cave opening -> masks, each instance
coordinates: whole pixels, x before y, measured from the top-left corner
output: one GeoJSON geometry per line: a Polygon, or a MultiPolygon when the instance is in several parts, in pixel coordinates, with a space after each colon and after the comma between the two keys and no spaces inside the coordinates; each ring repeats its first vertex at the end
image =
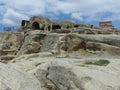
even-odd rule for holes
{"type": "Polygon", "coordinates": [[[52,28],[53,30],[57,29],[61,29],[61,26],[59,25],[52,25],[52,28]]]}
{"type": "Polygon", "coordinates": [[[25,20],[22,20],[21,25],[21,26],[25,26],[25,20]]]}
{"type": "Polygon", "coordinates": [[[74,25],[75,28],[80,27],[78,25],[74,25]]]}
{"type": "Polygon", "coordinates": [[[21,25],[22,26],[27,26],[29,23],[30,22],[26,20],[22,20],[21,25]]]}
{"type": "Polygon", "coordinates": [[[49,25],[48,28],[49,32],[52,28],[52,30],[61,29],[61,26],[59,25],[51,25],[53,26],[49,25]]]}
{"type": "Polygon", "coordinates": [[[38,22],[34,22],[32,25],[32,29],[36,30],[39,29],[40,29],[39,23],[38,22]]]}

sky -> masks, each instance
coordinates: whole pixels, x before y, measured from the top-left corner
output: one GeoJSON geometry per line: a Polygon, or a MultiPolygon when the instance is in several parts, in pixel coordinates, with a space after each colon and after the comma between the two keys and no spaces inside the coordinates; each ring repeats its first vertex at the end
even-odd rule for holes
{"type": "Polygon", "coordinates": [[[4,29],[3,28],[3,27],[12,26],[20,26],[21,22],[21,20],[25,19],[26,20],[30,20],[28,19],[32,16],[44,16],[51,19],[58,21],[69,20],[73,20],[79,23],[86,24],[94,24],[98,25],[100,21],[105,21],[110,20],[113,22],[113,26],[120,29],[120,0],[0,0],[0,30],[4,29]]]}

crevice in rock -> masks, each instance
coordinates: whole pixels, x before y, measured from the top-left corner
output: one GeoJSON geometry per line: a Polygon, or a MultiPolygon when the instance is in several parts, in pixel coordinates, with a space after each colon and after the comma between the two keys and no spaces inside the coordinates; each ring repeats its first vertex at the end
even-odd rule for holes
{"type": "Polygon", "coordinates": [[[47,70],[48,72],[46,74],[46,79],[48,79],[51,83],[51,85],[50,85],[46,83],[45,82],[45,87],[50,90],[60,90],[59,86],[58,88],[57,86],[52,80],[48,78],[50,67],[48,67],[47,70]]]}

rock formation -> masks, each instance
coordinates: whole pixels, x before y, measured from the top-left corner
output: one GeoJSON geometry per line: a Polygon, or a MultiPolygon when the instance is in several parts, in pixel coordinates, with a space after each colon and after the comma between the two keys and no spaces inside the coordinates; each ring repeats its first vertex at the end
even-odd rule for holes
{"type": "Polygon", "coordinates": [[[45,18],[41,16],[35,16],[30,18],[30,20],[22,20],[21,26],[18,31],[2,32],[0,34],[0,90],[120,90],[120,76],[119,78],[120,71],[119,66],[120,68],[120,31],[113,27],[102,27],[90,24],[86,25],[77,23],[73,21],[68,20],[66,21],[58,22],[45,18]]]}

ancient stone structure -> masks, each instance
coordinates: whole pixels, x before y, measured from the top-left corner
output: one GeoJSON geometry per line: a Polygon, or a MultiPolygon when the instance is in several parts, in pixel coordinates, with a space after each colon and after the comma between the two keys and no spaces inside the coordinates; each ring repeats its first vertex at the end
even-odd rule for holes
{"type": "Polygon", "coordinates": [[[19,31],[35,30],[48,31],[50,31],[60,29],[65,29],[74,28],[75,26],[75,28],[80,26],[80,25],[72,21],[57,22],[51,20],[43,17],[41,16],[34,16],[32,17],[31,17],[29,21],[25,20],[22,20],[21,25],[21,27],[19,31]]]}
{"type": "Polygon", "coordinates": [[[70,20],[63,21],[61,22],[57,22],[41,16],[34,16],[30,18],[28,22],[28,20],[22,20],[20,29],[19,30],[19,31],[26,32],[31,31],[38,30],[44,33],[49,33],[47,32],[52,33],[69,33],[73,32],[71,33],[87,34],[119,34],[119,30],[118,30],[112,26],[112,21],[107,21],[101,22],[100,21],[99,26],[94,25],[90,24],[80,24],[70,20]]]}

